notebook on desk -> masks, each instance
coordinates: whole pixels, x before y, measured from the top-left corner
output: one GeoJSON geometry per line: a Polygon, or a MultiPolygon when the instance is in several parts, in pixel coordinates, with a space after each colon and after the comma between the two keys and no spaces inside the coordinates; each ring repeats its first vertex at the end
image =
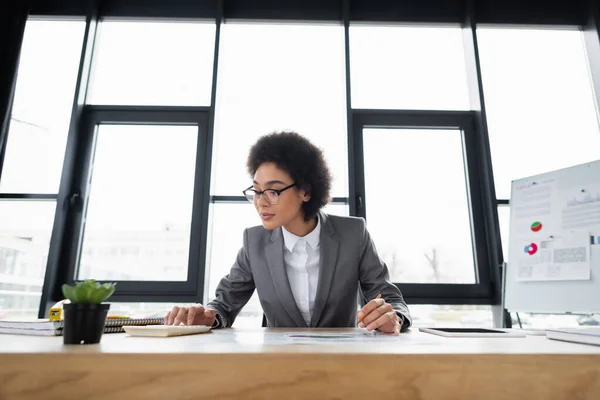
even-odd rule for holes
{"type": "MultiPolygon", "coordinates": [[[[41,329],[12,328],[4,328],[0,327],[0,334],[26,335],[39,336],[62,336],[63,332],[63,328],[41,329]]],[[[106,326],[104,329],[104,333],[119,333],[124,332],[124,327],[110,327],[106,326]]]]}
{"type": "MultiPolygon", "coordinates": [[[[47,319],[33,319],[31,320],[0,320],[0,333],[32,335],[51,336],[61,336],[64,325],[64,320],[56,321],[50,321],[47,319]]],[[[124,332],[123,326],[136,326],[159,325],[164,324],[164,318],[107,318],[104,333],[117,333],[124,332]]]]}
{"type": "Polygon", "coordinates": [[[589,328],[575,328],[553,329],[546,330],[546,336],[550,339],[585,344],[600,345],[600,327],[591,327],[589,328]]]}

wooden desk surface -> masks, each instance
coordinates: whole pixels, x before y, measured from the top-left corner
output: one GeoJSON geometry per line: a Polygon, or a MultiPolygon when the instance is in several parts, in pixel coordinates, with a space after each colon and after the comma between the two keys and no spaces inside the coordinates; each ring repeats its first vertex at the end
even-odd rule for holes
{"type": "Polygon", "coordinates": [[[130,337],[124,334],[105,334],[98,345],[63,345],[61,337],[45,337],[0,335],[0,399],[68,399],[83,396],[87,399],[124,398],[162,399],[166,398],[261,399],[349,399],[353,398],[420,399],[600,399],[600,347],[552,341],[544,337],[472,339],[445,338],[413,331],[395,338],[383,337],[378,341],[314,344],[277,344],[282,333],[317,332],[353,333],[358,330],[283,330],[263,329],[247,330],[225,329],[206,334],[166,338],[130,337]]]}

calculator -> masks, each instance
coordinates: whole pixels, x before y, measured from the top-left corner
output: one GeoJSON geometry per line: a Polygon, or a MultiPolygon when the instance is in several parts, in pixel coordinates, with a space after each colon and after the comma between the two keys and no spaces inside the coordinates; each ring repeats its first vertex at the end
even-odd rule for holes
{"type": "Polygon", "coordinates": [[[211,328],[210,326],[200,325],[194,325],[190,326],[182,325],[177,326],[171,325],[150,325],[146,326],[124,326],[123,328],[128,335],[134,336],[157,337],[166,337],[187,335],[204,333],[208,332],[211,328]]]}

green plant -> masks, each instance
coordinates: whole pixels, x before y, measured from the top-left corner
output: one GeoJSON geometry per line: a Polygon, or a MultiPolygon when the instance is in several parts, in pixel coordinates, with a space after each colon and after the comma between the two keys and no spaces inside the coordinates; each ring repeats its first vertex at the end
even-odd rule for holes
{"type": "Polygon", "coordinates": [[[65,298],[69,299],[73,303],[99,304],[108,299],[113,293],[115,289],[116,283],[109,283],[101,284],[92,279],[79,282],[72,286],[66,284],[62,285],[62,292],[65,298]]]}

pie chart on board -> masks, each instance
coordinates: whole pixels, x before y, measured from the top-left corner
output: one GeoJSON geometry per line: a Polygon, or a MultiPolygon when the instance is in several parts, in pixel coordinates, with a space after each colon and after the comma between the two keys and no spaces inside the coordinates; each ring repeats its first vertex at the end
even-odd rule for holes
{"type": "Polygon", "coordinates": [[[534,232],[539,232],[541,230],[543,226],[541,222],[537,221],[531,225],[531,230],[534,232]]]}
{"type": "Polygon", "coordinates": [[[537,252],[538,248],[538,246],[534,243],[532,243],[524,247],[524,252],[530,254],[528,255],[533,255],[537,252]]]}

